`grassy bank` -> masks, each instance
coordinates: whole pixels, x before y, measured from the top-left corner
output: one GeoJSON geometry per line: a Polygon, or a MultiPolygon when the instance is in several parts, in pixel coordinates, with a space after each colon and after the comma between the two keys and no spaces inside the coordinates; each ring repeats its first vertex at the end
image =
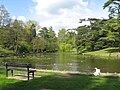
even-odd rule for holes
{"type": "Polygon", "coordinates": [[[5,70],[2,68],[0,68],[0,90],[45,90],[49,89],[50,90],[119,90],[120,86],[120,77],[109,77],[97,76],[81,75],[77,75],[73,74],[75,75],[62,74],[46,72],[47,73],[43,72],[37,72],[36,71],[37,75],[41,75],[41,77],[40,78],[36,78],[28,81],[17,80],[13,79],[7,79],[5,76],[5,70]]]}
{"type": "Polygon", "coordinates": [[[96,51],[95,51],[84,53],[85,54],[95,55],[106,56],[120,56],[120,52],[119,54],[118,49],[119,48],[113,47],[104,49],[96,51]]]}
{"type": "Polygon", "coordinates": [[[114,53],[118,52],[118,48],[114,47],[110,47],[112,48],[108,48],[96,51],[88,52],[85,54],[107,54],[114,53]]]}
{"type": "Polygon", "coordinates": [[[96,56],[94,57],[96,58],[103,59],[112,60],[116,60],[120,59],[120,53],[118,52],[118,48],[116,47],[112,47],[110,48],[106,48],[101,50],[89,52],[84,53],[84,55],[96,56]]]}
{"type": "Polygon", "coordinates": [[[10,50],[3,48],[0,44],[0,55],[8,54],[15,53],[11,50],[10,50]]]}

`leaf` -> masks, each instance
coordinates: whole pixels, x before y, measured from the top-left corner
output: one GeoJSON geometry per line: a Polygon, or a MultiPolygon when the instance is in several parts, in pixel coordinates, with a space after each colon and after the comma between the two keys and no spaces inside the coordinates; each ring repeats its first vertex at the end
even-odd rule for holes
{"type": "Polygon", "coordinates": [[[116,1],[114,0],[109,0],[104,4],[103,9],[104,9],[109,6],[109,5],[113,3],[113,1],[116,1]]]}

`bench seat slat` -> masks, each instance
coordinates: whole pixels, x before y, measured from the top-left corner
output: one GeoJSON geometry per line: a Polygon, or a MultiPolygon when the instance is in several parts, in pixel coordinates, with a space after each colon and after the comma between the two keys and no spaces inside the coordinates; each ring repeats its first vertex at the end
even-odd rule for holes
{"type": "Polygon", "coordinates": [[[27,69],[25,68],[7,68],[10,70],[18,70],[27,71],[27,69]]]}
{"type": "MultiPolygon", "coordinates": [[[[11,67],[13,68],[7,68],[10,70],[16,70],[27,71],[27,69],[25,68],[17,68],[11,67]]],[[[33,72],[34,71],[35,72],[37,70],[33,69],[30,69],[28,70],[33,72]]]]}
{"type": "Polygon", "coordinates": [[[12,63],[7,63],[7,66],[20,67],[27,67],[27,66],[31,67],[31,64],[24,64],[20,63],[22,64],[12,63]]]}

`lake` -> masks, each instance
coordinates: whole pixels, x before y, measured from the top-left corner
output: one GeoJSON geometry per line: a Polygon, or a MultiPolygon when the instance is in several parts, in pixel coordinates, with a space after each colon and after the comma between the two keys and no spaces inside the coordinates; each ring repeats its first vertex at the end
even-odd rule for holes
{"type": "Polygon", "coordinates": [[[120,59],[116,58],[108,57],[105,59],[97,57],[99,56],[85,55],[77,55],[65,53],[48,53],[46,54],[40,54],[32,55],[21,57],[18,59],[14,57],[11,59],[6,58],[1,61],[1,62],[5,61],[4,62],[8,61],[17,62],[24,62],[28,63],[28,62],[33,64],[35,68],[49,70],[56,70],[67,71],[71,71],[88,72],[93,72],[95,67],[100,68],[101,70],[101,72],[120,72],[120,59]]]}

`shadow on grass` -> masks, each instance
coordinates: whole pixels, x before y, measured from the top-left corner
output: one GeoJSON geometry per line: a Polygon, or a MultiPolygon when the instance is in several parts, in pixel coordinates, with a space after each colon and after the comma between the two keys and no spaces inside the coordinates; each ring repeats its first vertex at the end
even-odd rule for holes
{"type": "Polygon", "coordinates": [[[0,75],[5,75],[5,70],[2,66],[2,69],[0,66],[0,75]]]}
{"type": "Polygon", "coordinates": [[[95,90],[120,90],[120,77],[103,77],[105,78],[104,82],[100,85],[98,85],[92,89],[95,90]]]}
{"type": "Polygon", "coordinates": [[[106,52],[111,53],[118,52],[118,48],[112,48],[104,51],[108,51],[106,52]]]}
{"type": "Polygon", "coordinates": [[[11,82],[10,83],[11,79],[5,80],[9,82],[4,82],[5,85],[0,88],[0,90],[119,90],[120,84],[120,80],[119,80],[120,78],[116,77],[102,77],[96,76],[98,77],[93,76],[83,75],[72,75],[69,77],[57,77],[53,75],[54,76],[48,76],[34,79],[27,81],[20,81],[16,80],[16,81],[11,82]]]}
{"type": "Polygon", "coordinates": [[[11,84],[9,84],[1,88],[1,90],[42,90],[46,89],[55,90],[71,90],[75,89],[78,90],[80,88],[85,88],[87,84],[88,86],[90,83],[89,79],[90,80],[92,80],[88,78],[90,77],[85,78],[81,78],[85,76],[81,76],[75,75],[76,76],[72,76],[68,78],[61,78],[53,76],[50,76],[38,78],[28,81],[24,81],[18,82],[11,84]]]}

